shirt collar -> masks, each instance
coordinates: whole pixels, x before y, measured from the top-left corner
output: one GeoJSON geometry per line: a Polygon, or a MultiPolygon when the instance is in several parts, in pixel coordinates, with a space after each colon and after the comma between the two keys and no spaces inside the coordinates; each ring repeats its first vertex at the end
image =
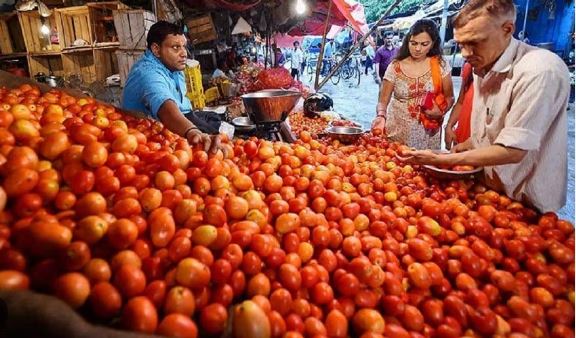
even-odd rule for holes
{"type": "Polygon", "coordinates": [[[513,62],[516,54],[519,43],[519,41],[512,37],[511,40],[504,52],[497,61],[489,72],[505,73],[510,71],[513,62]]]}

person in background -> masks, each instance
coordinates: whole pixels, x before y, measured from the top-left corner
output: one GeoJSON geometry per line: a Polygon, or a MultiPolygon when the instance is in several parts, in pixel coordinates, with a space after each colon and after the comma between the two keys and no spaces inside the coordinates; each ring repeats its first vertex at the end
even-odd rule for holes
{"type": "Polygon", "coordinates": [[[440,123],[435,129],[429,129],[425,122],[429,120],[441,121],[442,117],[451,107],[454,100],[450,65],[442,58],[441,44],[438,30],[434,22],[426,19],[416,21],[409,31],[395,59],[386,70],[377,105],[377,115],[372,124],[372,130],[377,133],[385,132],[390,139],[418,149],[440,149],[441,140],[440,123]],[[433,96],[433,100],[427,108],[423,107],[422,98],[433,96]]]}
{"type": "Polygon", "coordinates": [[[283,66],[285,62],[285,57],[281,49],[280,48],[275,46],[274,48],[275,60],[275,67],[283,67],[283,66]]]}
{"type": "Polygon", "coordinates": [[[450,149],[457,144],[465,142],[469,138],[471,133],[470,128],[470,123],[474,92],[472,66],[466,62],[462,68],[462,83],[457,101],[452,111],[445,129],[445,140],[446,148],[450,149]]]}
{"type": "Polygon", "coordinates": [[[360,53],[361,54],[360,57],[361,66],[363,67],[367,67],[366,66],[367,53],[365,49],[362,49],[360,53]]]}
{"type": "Polygon", "coordinates": [[[375,56],[375,52],[374,49],[371,44],[367,41],[365,43],[365,48],[362,50],[365,52],[366,56],[366,61],[364,65],[365,69],[365,75],[368,75],[368,70],[369,68],[372,72],[373,70],[373,61],[375,56]]]}
{"type": "Polygon", "coordinates": [[[333,62],[335,50],[336,48],[333,40],[329,40],[325,47],[323,57],[323,62],[322,60],[323,65],[322,74],[326,75],[331,67],[333,62]]]}
{"type": "Polygon", "coordinates": [[[394,59],[398,51],[398,50],[394,45],[392,41],[392,34],[389,33],[385,35],[384,45],[379,48],[375,53],[374,62],[377,66],[379,79],[382,80],[387,69],[390,64],[394,59]]]}
{"type": "Polygon", "coordinates": [[[202,132],[183,115],[192,111],[192,105],[186,94],[186,87],[183,71],[186,67],[187,53],[187,41],[180,26],[164,21],[159,21],[151,26],[147,36],[147,49],[143,56],[133,65],[128,75],[122,95],[122,105],[124,110],[142,112],[154,119],[160,120],[167,129],[187,139],[190,144],[203,144],[206,151],[216,152],[219,148],[220,139],[218,135],[209,135],[202,132]]]}
{"type": "Polygon", "coordinates": [[[230,68],[229,68],[227,59],[220,59],[218,62],[217,67],[214,71],[211,78],[213,79],[220,78],[232,79],[234,78],[234,74],[230,68]]]}
{"type": "Polygon", "coordinates": [[[484,168],[484,182],[489,188],[503,192],[508,196],[542,212],[556,211],[566,203],[567,181],[567,158],[568,130],[567,107],[570,94],[569,71],[562,59],[552,52],[528,45],[514,38],[516,10],[513,0],[469,0],[455,17],[453,23],[455,40],[459,43],[463,57],[474,67],[474,99],[470,139],[454,147],[451,154],[436,154],[431,151],[410,151],[405,154],[407,162],[419,164],[446,165],[467,165],[484,168]]]}
{"type": "Polygon", "coordinates": [[[291,74],[294,79],[299,80],[300,78],[300,69],[302,65],[304,58],[303,52],[298,41],[294,41],[293,46],[294,44],[294,50],[292,51],[291,62],[291,74]]]}

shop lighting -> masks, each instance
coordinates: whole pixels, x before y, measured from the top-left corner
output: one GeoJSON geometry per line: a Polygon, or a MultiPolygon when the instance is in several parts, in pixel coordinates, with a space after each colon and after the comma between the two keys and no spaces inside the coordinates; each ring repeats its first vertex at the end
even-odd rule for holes
{"type": "Polygon", "coordinates": [[[307,9],[307,5],[305,1],[303,0],[296,0],[295,7],[296,12],[298,15],[302,15],[306,13],[307,9]]]}
{"type": "Polygon", "coordinates": [[[42,24],[40,30],[41,34],[48,36],[50,33],[50,29],[46,23],[46,18],[42,17],[41,18],[41,22],[42,24]]]}

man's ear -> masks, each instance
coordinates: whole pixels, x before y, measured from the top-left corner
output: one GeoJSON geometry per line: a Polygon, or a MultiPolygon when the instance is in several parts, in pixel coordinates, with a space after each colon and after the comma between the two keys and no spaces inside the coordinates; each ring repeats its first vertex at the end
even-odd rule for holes
{"type": "Polygon", "coordinates": [[[502,28],[506,36],[507,37],[512,36],[515,31],[515,26],[514,22],[508,20],[503,23],[502,28]]]}
{"type": "Polygon", "coordinates": [[[159,57],[160,51],[160,47],[157,43],[153,43],[150,48],[152,52],[155,55],[153,56],[159,57]]]}

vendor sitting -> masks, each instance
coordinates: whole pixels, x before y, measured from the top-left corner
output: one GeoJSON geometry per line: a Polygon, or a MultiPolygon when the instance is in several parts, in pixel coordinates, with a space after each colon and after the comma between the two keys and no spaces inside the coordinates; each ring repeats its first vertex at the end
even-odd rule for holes
{"type": "Polygon", "coordinates": [[[191,102],[187,97],[183,71],[186,65],[187,55],[186,45],[187,41],[182,29],[178,26],[165,21],[160,21],[151,26],[147,36],[147,49],[143,57],[134,64],[128,75],[123,92],[123,108],[127,110],[143,112],[152,118],[160,120],[167,129],[187,139],[190,144],[203,144],[206,151],[216,152],[219,147],[219,135],[208,135],[199,130],[194,124],[187,119],[184,115],[192,110],[191,102]]]}
{"type": "Polygon", "coordinates": [[[228,64],[226,60],[223,59],[218,62],[217,67],[213,73],[211,79],[213,80],[219,78],[233,79],[234,78],[234,74],[230,68],[229,70],[228,64]]]}

